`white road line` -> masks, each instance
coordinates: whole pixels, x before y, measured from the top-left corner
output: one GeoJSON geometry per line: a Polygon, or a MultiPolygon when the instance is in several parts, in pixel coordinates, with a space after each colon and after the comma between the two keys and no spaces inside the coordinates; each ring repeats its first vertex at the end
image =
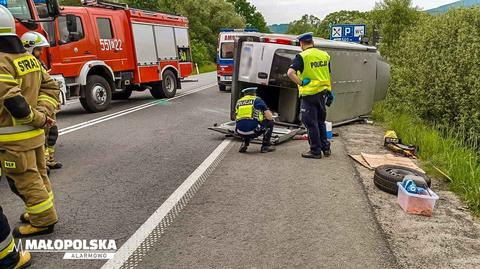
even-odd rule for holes
{"type": "Polygon", "coordinates": [[[167,215],[182,199],[187,193],[225,150],[232,140],[230,139],[226,139],[205,159],[175,191],[147,220],[125,243],[116,253],[114,257],[104,264],[103,269],[119,269],[142,243],[163,220],[167,215]]]}
{"type": "Polygon", "coordinates": [[[63,128],[59,130],[59,136],[64,135],[81,129],[101,123],[110,120],[141,110],[154,106],[167,101],[173,100],[195,93],[212,87],[216,85],[216,83],[206,85],[194,90],[189,91],[169,99],[163,99],[154,101],[144,104],[140,105],[120,111],[107,115],[94,119],[77,124],[67,127],[63,128]]]}

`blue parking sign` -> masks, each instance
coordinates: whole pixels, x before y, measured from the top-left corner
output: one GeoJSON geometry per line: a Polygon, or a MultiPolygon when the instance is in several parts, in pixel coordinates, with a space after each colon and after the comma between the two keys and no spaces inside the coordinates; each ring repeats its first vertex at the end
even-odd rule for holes
{"type": "Polygon", "coordinates": [[[363,25],[356,25],[350,24],[352,25],[333,25],[331,26],[330,37],[331,40],[343,41],[360,43],[362,37],[366,35],[366,25],[362,24],[363,25]]]}

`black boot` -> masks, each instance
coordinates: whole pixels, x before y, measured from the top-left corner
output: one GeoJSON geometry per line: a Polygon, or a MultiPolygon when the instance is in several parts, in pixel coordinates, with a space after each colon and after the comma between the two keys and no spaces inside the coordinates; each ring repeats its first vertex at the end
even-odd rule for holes
{"type": "Polygon", "coordinates": [[[262,145],[261,149],[261,153],[265,153],[272,152],[276,150],[274,146],[268,145],[262,145]]]}
{"type": "Polygon", "coordinates": [[[302,157],[304,158],[315,159],[320,159],[322,158],[322,154],[321,153],[319,154],[315,154],[310,151],[309,151],[305,153],[302,153],[302,157]]]}
{"type": "Polygon", "coordinates": [[[243,141],[239,150],[240,153],[244,153],[246,152],[249,145],[249,142],[245,141],[243,141]]]}
{"type": "Polygon", "coordinates": [[[331,150],[329,149],[330,150],[323,151],[324,158],[325,157],[330,157],[331,155],[331,150]]]}

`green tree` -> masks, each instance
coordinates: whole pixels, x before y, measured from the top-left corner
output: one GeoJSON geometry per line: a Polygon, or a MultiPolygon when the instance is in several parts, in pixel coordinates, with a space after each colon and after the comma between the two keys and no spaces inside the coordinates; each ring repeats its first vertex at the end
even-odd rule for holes
{"type": "Polygon", "coordinates": [[[159,0],[128,0],[126,1],[125,2],[130,6],[141,9],[150,10],[160,10],[159,0]]]}
{"type": "Polygon", "coordinates": [[[298,20],[294,21],[289,24],[287,33],[290,34],[297,34],[295,35],[301,34],[307,32],[312,32],[316,33],[319,28],[321,21],[318,17],[312,15],[304,14],[300,20],[298,20]]]}
{"type": "Polygon", "coordinates": [[[79,0],[59,0],[59,4],[62,6],[79,6],[81,5],[81,1],[79,0]]]}
{"type": "Polygon", "coordinates": [[[384,0],[377,3],[371,14],[372,18],[374,24],[379,26],[380,32],[382,38],[380,46],[380,50],[383,55],[388,57],[395,49],[397,41],[404,31],[415,25],[420,17],[420,13],[417,8],[412,6],[412,0],[384,0]]]}
{"type": "Polygon", "coordinates": [[[152,0],[148,1],[132,0],[127,0],[127,3],[133,7],[142,8],[152,10],[159,10],[165,12],[179,14],[185,16],[189,19],[189,32],[191,41],[193,60],[201,65],[215,60],[217,41],[220,28],[228,27],[229,28],[245,28],[245,21],[236,11],[233,4],[229,3],[224,0],[185,0],[181,1],[167,0],[152,0]]]}
{"type": "Polygon", "coordinates": [[[334,12],[327,15],[321,22],[318,29],[315,32],[316,35],[327,39],[330,37],[330,29],[332,25],[337,24],[367,24],[367,34],[371,35],[373,31],[373,26],[370,20],[370,12],[349,11],[343,10],[342,11],[334,12]]]}
{"type": "Polygon", "coordinates": [[[244,18],[247,28],[255,28],[262,32],[269,32],[267,24],[262,14],[258,11],[257,11],[256,7],[245,0],[228,0],[226,1],[234,5],[236,13],[244,18]]]}

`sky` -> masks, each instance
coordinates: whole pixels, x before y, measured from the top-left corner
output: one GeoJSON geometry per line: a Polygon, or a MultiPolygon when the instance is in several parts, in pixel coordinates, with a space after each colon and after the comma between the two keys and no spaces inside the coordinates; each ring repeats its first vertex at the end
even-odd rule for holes
{"type": "MultiPolygon", "coordinates": [[[[345,10],[352,10],[367,11],[373,8],[377,0],[249,0],[250,3],[254,4],[257,8],[264,16],[268,24],[287,23],[300,18],[305,14],[311,14],[323,19],[328,14],[336,11],[345,10]]],[[[455,2],[455,0],[413,0],[413,3],[421,9],[428,9],[433,8],[450,3],[455,2]]]]}

